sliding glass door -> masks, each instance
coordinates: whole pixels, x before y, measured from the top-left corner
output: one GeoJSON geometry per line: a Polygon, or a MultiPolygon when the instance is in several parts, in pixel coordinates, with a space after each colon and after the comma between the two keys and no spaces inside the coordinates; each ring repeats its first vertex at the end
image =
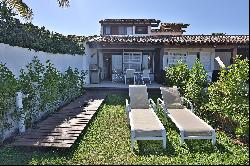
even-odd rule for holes
{"type": "Polygon", "coordinates": [[[126,69],[134,69],[138,72],[142,71],[141,70],[142,62],[142,52],[124,52],[123,55],[123,70],[126,71],[126,69]]]}

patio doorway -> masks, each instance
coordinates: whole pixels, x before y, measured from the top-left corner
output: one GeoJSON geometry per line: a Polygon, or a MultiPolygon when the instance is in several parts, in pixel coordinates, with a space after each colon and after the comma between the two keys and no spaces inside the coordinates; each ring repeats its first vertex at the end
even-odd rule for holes
{"type": "Polygon", "coordinates": [[[112,79],[112,59],[110,55],[108,54],[104,54],[103,59],[103,66],[104,80],[109,81],[113,80],[112,79]]]}

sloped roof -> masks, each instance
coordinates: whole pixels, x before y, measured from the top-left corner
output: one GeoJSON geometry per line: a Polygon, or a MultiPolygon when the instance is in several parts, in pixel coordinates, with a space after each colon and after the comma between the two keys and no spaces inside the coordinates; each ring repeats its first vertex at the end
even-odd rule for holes
{"type": "Polygon", "coordinates": [[[152,19],[103,19],[105,20],[100,20],[99,23],[160,23],[160,20],[152,19]]]}
{"type": "Polygon", "coordinates": [[[100,20],[99,23],[104,24],[125,24],[136,25],[134,24],[139,25],[151,25],[153,27],[158,27],[160,22],[161,22],[160,20],[152,19],[103,19],[105,20],[100,20]]]}
{"type": "Polygon", "coordinates": [[[177,23],[161,23],[160,28],[158,29],[151,29],[151,32],[184,32],[186,31],[181,28],[186,28],[191,24],[177,23]]]}
{"type": "Polygon", "coordinates": [[[178,36],[166,35],[159,35],[157,36],[89,36],[88,38],[88,42],[109,43],[141,43],[162,44],[249,44],[249,35],[222,35],[218,36],[212,35],[182,35],[178,36]]]}
{"type": "Polygon", "coordinates": [[[181,30],[171,29],[165,29],[162,28],[158,29],[151,29],[151,32],[187,32],[185,30],[181,30]]]}
{"type": "Polygon", "coordinates": [[[174,26],[179,26],[185,28],[191,24],[177,23],[161,23],[161,26],[165,27],[174,26]]]}

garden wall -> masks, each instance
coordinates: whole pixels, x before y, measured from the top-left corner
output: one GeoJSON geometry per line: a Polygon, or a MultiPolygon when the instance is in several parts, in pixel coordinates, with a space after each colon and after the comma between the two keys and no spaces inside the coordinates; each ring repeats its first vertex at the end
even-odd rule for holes
{"type": "MultiPolygon", "coordinates": [[[[40,61],[44,64],[46,60],[50,60],[59,71],[62,72],[66,71],[69,66],[72,68],[76,68],[80,70],[88,70],[89,68],[88,61],[88,55],[78,55],[60,54],[56,54],[48,53],[40,51],[37,52],[33,50],[29,50],[28,48],[14,47],[7,44],[0,43],[0,62],[5,63],[6,63],[6,65],[12,72],[16,77],[19,77],[20,71],[21,68],[25,68],[25,64],[26,65],[33,60],[32,59],[36,56],[38,57],[40,61]]],[[[89,82],[89,76],[86,76],[85,83],[88,84],[89,82]]]]}
{"type": "MultiPolygon", "coordinates": [[[[91,49],[87,49],[86,54],[82,55],[59,54],[56,54],[39,51],[31,50],[27,48],[23,48],[15,46],[11,46],[7,44],[0,43],[0,63],[6,64],[6,66],[15,76],[18,79],[21,73],[20,72],[21,69],[27,70],[26,65],[33,60],[35,56],[39,59],[41,63],[45,65],[47,60],[51,62],[57,70],[63,73],[70,67],[73,69],[76,68],[80,71],[82,70],[89,71],[89,53],[91,53],[91,49]]],[[[12,123],[12,127],[9,128],[0,133],[0,142],[8,138],[14,134],[18,129],[18,121],[14,120],[11,115],[15,109],[15,98],[11,98],[11,107],[6,117],[8,122],[12,123]]],[[[60,101],[60,103],[53,105],[48,109],[44,112],[40,112],[38,117],[42,117],[46,113],[54,110],[65,103],[65,101],[60,101]]],[[[89,76],[87,71],[85,79],[85,84],[89,84],[89,76]]],[[[74,97],[74,95],[71,96],[74,97]]]]}

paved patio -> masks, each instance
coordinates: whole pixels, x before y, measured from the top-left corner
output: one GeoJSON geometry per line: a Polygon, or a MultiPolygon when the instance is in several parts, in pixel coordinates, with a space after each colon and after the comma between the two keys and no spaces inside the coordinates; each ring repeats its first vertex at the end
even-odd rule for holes
{"type": "MultiPolygon", "coordinates": [[[[120,83],[109,81],[102,81],[98,84],[93,84],[85,85],[85,88],[88,89],[101,89],[99,88],[106,89],[112,89],[123,90],[121,89],[125,90],[129,88],[129,84],[120,83]]],[[[153,89],[158,90],[164,85],[159,84],[155,82],[152,82],[152,84],[147,84],[147,88],[149,89],[153,89]]]]}

